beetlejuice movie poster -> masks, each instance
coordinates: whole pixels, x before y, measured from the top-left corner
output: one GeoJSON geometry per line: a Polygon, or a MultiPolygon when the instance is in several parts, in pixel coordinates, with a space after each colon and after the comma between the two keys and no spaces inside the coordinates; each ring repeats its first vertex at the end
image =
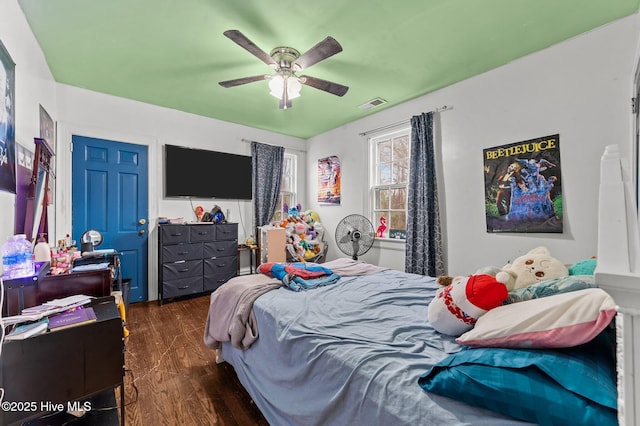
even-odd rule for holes
{"type": "Polygon", "coordinates": [[[559,233],[563,232],[563,223],[559,134],[552,135],[490,148],[484,149],[485,201],[487,232],[559,233]]]}

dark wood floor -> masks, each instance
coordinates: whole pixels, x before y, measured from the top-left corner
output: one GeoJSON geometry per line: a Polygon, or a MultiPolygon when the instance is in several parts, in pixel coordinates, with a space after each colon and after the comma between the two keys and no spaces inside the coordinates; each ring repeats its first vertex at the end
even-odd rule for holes
{"type": "Polygon", "coordinates": [[[204,326],[209,304],[209,295],[166,303],[160,306],[156,302],[138,303],[129,306],[126,323],[130,334],[125,340],[126,349],[125,358],[126,375],[125,379],[126,425],[269,425],[266,421],[238,380],[232,367],[227,363],[215,364],[215,352],[203,345],[204,326]]]}

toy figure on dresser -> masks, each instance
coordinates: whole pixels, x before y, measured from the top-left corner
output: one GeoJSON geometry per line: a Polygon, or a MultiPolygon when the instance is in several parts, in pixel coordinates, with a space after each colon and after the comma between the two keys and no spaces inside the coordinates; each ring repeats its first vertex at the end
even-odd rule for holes
{"type": "Polygon", "coordinates": [[[380,224],[378,228],[377,229],[377,236],[381,238],[384,236],[384,233],[387,228],[386,224],[386,220],[388,220],[383,216],[381,217],[380,218],[380,224]]]}
{"type": "Polygon", "coordinates": [[[226,223],[225,215],[223,213],[220,207],[216,205],[214,205],[210,212],[205,212],[202,217],[201,221],[204,222],[222,223],[226,223]]]}
{"type": "Polygon", "coordinates": [[[202,218],[204,214],[204,209],[202,206],[198,206],[195,208],[195,212],[197,220],[198,221],[202,221],[202,218]]]}

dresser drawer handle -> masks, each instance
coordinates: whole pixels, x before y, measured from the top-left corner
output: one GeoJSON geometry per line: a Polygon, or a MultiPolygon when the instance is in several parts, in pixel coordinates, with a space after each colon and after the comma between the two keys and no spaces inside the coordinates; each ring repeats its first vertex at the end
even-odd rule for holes
{"type": "Polygon", "coordinates": [[[188,267],[187,269],[183,269],[177,271],[179,272],[189,272],[189,271],[188,267]]]}
{"type": "Polygon", "coordinates": [[[223,263],[221,264],[215,265],[218,267],[224,267],[227,265],[223,263]]]}
{"type": "Polygon", "coordinates": [[[190,252],[184,251],[186,252],[178,252],[178,255],[186,255],[190,252]]]}
{"type": "Polygon", "coordinates": [[[191,286],[188,285],[184,286],[178,287],[179,290],[182,290],[187,289],[191,286]]]}
{"type": "Polygon", "coordinates": [[[218,248],[217,251],[221,251],[222,252],[227,250],[224,248],[218,248]]]}
{"type": "Polygon", "coordinates": [[[183,234],[181,233],[172,233],[171,236],[180,236],[183,234]]]}

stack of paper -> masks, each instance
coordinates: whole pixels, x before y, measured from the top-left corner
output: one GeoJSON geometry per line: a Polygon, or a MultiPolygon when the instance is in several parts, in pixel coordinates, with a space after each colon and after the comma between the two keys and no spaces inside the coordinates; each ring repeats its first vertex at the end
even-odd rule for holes
{"type": "Polygon", "coordinates": [[[82,306],[90,302],[93,297],[84,295],[75,295],[64,298],[52,300],[41,305],[36,306],[23,309],[21,315],[7,317],[1,318],[5,326],[38,320],[53,314],[61,312],[75,307],[82,306]]]}
{"type": "Polygon", "coordinates": [[[90,271],[105,269],[106,269],[110,266],[109,262],[103,262],[101,263],[89,264],[74,266],[72,267],[73,272],[90,271]]]}
{"type": "Polygon", "coordinates": [[[45,333],[48,328],[48,317],[36,322],[16,326],[5,338],[5,339],[9,341],[14,340],[21,340],[33,336],[45,333]]]}

